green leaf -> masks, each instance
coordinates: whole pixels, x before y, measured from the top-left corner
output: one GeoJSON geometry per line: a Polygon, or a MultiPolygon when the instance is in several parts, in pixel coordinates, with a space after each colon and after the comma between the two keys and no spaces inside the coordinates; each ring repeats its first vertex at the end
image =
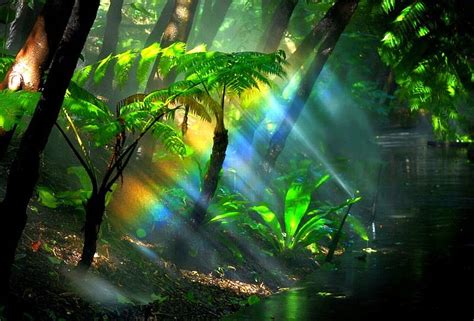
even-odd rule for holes
{"type": "Polygon", "coordinates": [[[287,192],[285,200],[285,213],[284,217],[285,221],[285,230],[287,234],[287,243],[292,239],[298,228],[303,217],[308,209],[311,199],[311,191],[307,188],[304,187],[302,183],[293,182],[287,192]]]}
{"type": "Polygon", "coordinates": [[[155,43],[147,47],[140,52],[140,57],[138,65],[137,74],[137,78],[140,87],[144,84],[148,77],[152,65],[156,60],[161,51],[160,43],[155,43]]]}
{"type": "Polygon", "coordinates": [[[182,156],[186,155],[186,146],[179,135],[175,129],[168,125],[160,122],[158,122],[153,129],[154,136],[161,140],[167,150],[178,155],[182,156]]]}
{"type": "Polygon", "coordinates": [[[59,259],[53,256],[48,256],[48,258],[49,262],[55,265],[58,265],[62,263],[62,260],[59,259]]]}
{"type": "Polygon", "coordinates": [[[315,186],[315,190],[318,189],[332,177],[328,174],[325,175],[323,175],[316,184],[315,186]]]}
{"type": "Polygon", "coordinates": [[[99,62],[97,67],[94,73],[93,79],[95,84],[97,84],[102,81],[102,80],[105,76],[108,68],[110,64],[114,57],[111,54],[99,62]]]}
{"type": "Polygon", "coordinates": [[[92,191],[92,184],[89,175],[88,175],[86,170],[81,166],[74,166],[68,168],[67,171],[68,174],[75,175],[79,180],[82,189],[88,191],[92,191]]]}
{"type": "Polygon", "coordinates": [[[229,219],[233,219],[238,217],[242,214],[239,212],[229,212],[224,214],[218,215],[212,218],[209,222],[210,223],[223,221],[229,219]]]}
{"type": "Polygon", "coordinates": [[[45,206],[53,209],[58,207],[58,201],[53,191],[50,189],[46,187],[42,186],[38,186],[37,189],[38,195],[39,193],[39,197],[38,199],[41,204],[45,206]]]}
{"type": "Polygon", "coordinates": [[[131,68],[136,57],[136,52],[129,50],[114,57],[117,59],[114,69],[115,78],[117,83],[117,87],[122,88],[125,83],[127,82],[131,68]]]}
{"type": "Polygon", "coordinates": [[[351,214],[350,213],[347,217],[347,221],[352,229],[355,233],[357,235],[363,240],[368,241],[369,239],[366,227],[364,225],[359,219],[351,214]]]}
{"type": "Polygon", "coordinates": [[[283,243],[283,234],[280,223],[277,217],[274,212],[270,210],[267,206],[263,205],[259,205],[261,206],[254,206],[250,209],[258,213],[265,223],[266,225],[270,227],[270,228],[281,243],[283,243]]]}

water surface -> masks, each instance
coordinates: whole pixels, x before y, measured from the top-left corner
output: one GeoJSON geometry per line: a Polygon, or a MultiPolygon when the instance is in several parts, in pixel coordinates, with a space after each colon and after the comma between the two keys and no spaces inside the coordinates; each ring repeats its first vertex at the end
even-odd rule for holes
{"type": "Polygon", "coordinates": [[[375,223],[375,233],[367,245],[378,252],[367,255],[365,260],[361,259],[360,246],[353,246],[339,261],[337,270],[320,270],[306,278],[296,288],[274,296],[239,312],[225,320],[293,320],[298,321],[313,320],[474,320],[474,165],[467,162],[465,149],[434,148],[426,146],[427,136],[411,132],[395,131],[377,137],[384,165],[381,177],[375,223]]]}

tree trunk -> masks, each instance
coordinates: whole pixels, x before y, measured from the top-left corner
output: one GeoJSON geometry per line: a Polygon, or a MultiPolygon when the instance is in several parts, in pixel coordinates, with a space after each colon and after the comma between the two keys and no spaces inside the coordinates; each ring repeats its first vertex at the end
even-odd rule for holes
{"type": "Polygon", "coordinates": [[[119,30],[120,24],[122,20],[122,9],[124,0],[111,0],[109,8],[107,13],[106,20],[106,24],[103,39],[103,43],[97,60],[101,60],[105,58],[110,54],[116,53],[116,50],[119,38],[119,30]]]}
{"type": "Polygon", "coordinates": [[[306,36],[300,44],[297,49],[288,60],[291,68],[295,70],[300,68],[301,66],[305,64],[305,59],[307,59],[315,49],[319,43],[321,43],[322,39],[327,36],[328,31],[335,22],[334,15],[329,13],[343,9],[337,9],[345,4],[339,1],[332,6],[327,13],[320,22],[316,24],[312,31],[306,36]]]}
{"type": "Polygon", "coordinates": [[[262,166],[265,173],[270,173],[274,166],[278,157],[284,148],[286,141],[305,105],[312,91],[318,77],[335,46],[341,34],[349,22],[358,5],[359,0],[338,0],[329,10],[319,24],[324,24],[324,36],[315,57],[305,74],[295,96],[291,102],[283,121],[272,136],[270,141],[270,145],[266,153],[262,166]]]}
{"type": "Polygon", "coordinates": [[[103,216],[105,212],[105,193],[99,193],[91,196],[88,201],[85,208],[86,214],[86,219],[84,227],[84,242],[82,254],[81,259],[78,266],[86,270],[90,267],[93,261],[97,248],[97,242],[101,224],[103,219],[103,216]]]}
{"type": "Polygon", "coordinates": [[[261,5],[261,12],[262,26],[266,26],[268,24],[271,17],[270,12],[272,1],[273,0],[262,0],[261,5]]]}
{"type": "MultiPolygon", "coordinates": [[[[63,36],[55,53],[42,95],[30,123],[23,136],[16,156],[9,173],[5,197],[0,206],[0,212],[4,221],[0,227],[0,275],[0,296],[4,301],[8,293],[8,284],[16,249],[27,220],[26,212],[27,206],[32,195],[38,178],[40,157],[44,149],[53,126],[56,121],[62,105],[66,91],[73,74],[82,49],[96,16],[100,0],[76,0],[63,36]]],[[[46,4],[55,7],[67,6],[67,1],[51,0],[46,4]]],[[[43,20],[46,26],[50,26],[47,21],[43,20]]],[[[46,28],[46,33],[52,29],[46,28]]]]}
{"type": "Polygon", "coordinates": [[[156,42],[160,42],[165,29],[167,25],[170,20],[173,13],[173,8],[174,10],[176,0],[167,0],[166,4],[161,13],[158,20],[147,39],[145,43],[145,47],[149,46],[156,42]]]}
{"type": "MultiPolygon", "coordinates": [[[[48,67],[65,29],[74,1],[72,0],[65,1],[50,1],[46,2],[21,50],[18,53],[13,64],[2,83],[0,83],[0,89],[21,90],[38,91],[41,85],[43,74],[48,67]]],[[[3,130],[0,134],[0,159],[3,157],[7,150],[15,131],[3,130]]]]}
{"type": "Polygon", "coordinates": [[[25,0],[19,0],[16,5],[16,12],[14,20],[10,24],[9,29],[9,33],[8,38],[6,42],[6,47],[9,51],[13,53],[17,53],[21,48],[25,42],[27,38],[28,34],[31,30],[34,22],[39,10],[37,10],[37,1],[34,1],[32,9],[28,4],[29,1],[25,0]]]}
{"type": "MultiPolygon", "coordinates": [[[[195,16],[198,0],[176,0],[172,15],[162,35],[160,44],[162,48],[165,48],[176,42],[187,42],[195,16]]],[[[153,66],[146,88],[146,92],[150,92],[166,86],[168,84],[174,81],[175,75],[172,73],[164,80],[160,82],[160,78],[157,71],[159,64],[160,57],[158,57],[153,66]]]]}
{"type": "Polygon", "coordinates": [[[390,70],[385,80],[383,87],[383,92],[386,94],[380,99],[379,104],[382,106],[387,106],[389,103],[389,96],[393,95],[395,91],[397,86],[396,85],[394,71],[390,70]]]}
{"type": "MultiPolygon", "coordinates": [[[[108,55],[117,53],[116,52],[119,39],[119,29],[122,19],[122,9],[124,0],[111,0],[109,8],[107,13],[106,20],[106,24],[104,32],[103,40],[103,44],[99,53],[98,59],[99,61],[106,58],[108,55]]],[[[104,96],[108,97],[113,95],[113,82],[114,74],[112,66],[110,65],[104,78],[98,87],[98,91],[104,96]]]]}
{"type": "Polygon", "coordinates": [[[7,73],[5,78],[0,85],[0,89],[23,90],[37,91],[41,85],[41,80],[44,70],[48,68],[52,58],[52,54],[56,49],[66,26],[74,2],[70,0],[63,2],[59,1],[48,1],[43,8],[34,25],[24,45],[17,55],[14,63],[7,73]]]}
{"type": "Polygon", "coordinates": [[[215,130],[213,142],[212,154],[211,152],[209,167],[206,173],[202,184],[200,197],[197,201],[191,213],[191,218],[195,226],[197,227],[201,226],[204,222],[207,210],[216,191],[220,177],[221,170],[222,170],[228,144],[228,132],[225,128],[220,130],[219,125],[215,130]]]}
{"type": "Polygon", "coordinates": [[[282,0],[279,4],[273,16],[271,21],[266,30],[260,43],[263,52],[269,53],[277,50],[284,35],[284,34],[288,27],[290,19],[297,4],[299,0],[282,0]]]}
{"type": "MultiPolygon", "coordinates": [[[[201,29],[196,39],[197,39],[196,43],[202,43],[206,44],[208,48],[211,48],[214,40],[221,26],[230,7],[232,3],[232,0],[215,0],[211,7],[203,12],[201,20],[201,29]]],[[[213,1],[207,0],[211,3],[213,1]]]]}

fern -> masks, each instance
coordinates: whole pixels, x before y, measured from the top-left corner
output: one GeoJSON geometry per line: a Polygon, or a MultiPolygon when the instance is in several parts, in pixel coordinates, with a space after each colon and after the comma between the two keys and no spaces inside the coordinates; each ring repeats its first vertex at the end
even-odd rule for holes
{"type": "Polygon", "coordinates": [[[159,122],[154,127],[153,131],[153,135],[161,141],[166,149],[171,152],[181,156],[186,156],[186,146],[175,129],[167,124],[159,122]]]}

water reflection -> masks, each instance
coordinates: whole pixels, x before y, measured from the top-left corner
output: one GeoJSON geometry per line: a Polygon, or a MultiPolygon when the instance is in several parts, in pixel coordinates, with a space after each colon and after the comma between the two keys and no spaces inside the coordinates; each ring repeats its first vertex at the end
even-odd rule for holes
{"type": "Polygon", "coordinates": [[[368,254],[365,261],[355,259],[368,244],[361,243],[355,246],[340,259],[338,270],[329,271],[321,270],[310,276],[299,285],[303,288],[276,295],[225,320],[407,320],[415,317],[419,320],[474,320],[474,166],[466,162],[464,150],[426,147],[426,135],[401,131],[378,136],[377,141],[382,153],[385,164],[382,176],[376,218],[371,228],[374,237],[367,246],[377,251],[368,254]]]}

